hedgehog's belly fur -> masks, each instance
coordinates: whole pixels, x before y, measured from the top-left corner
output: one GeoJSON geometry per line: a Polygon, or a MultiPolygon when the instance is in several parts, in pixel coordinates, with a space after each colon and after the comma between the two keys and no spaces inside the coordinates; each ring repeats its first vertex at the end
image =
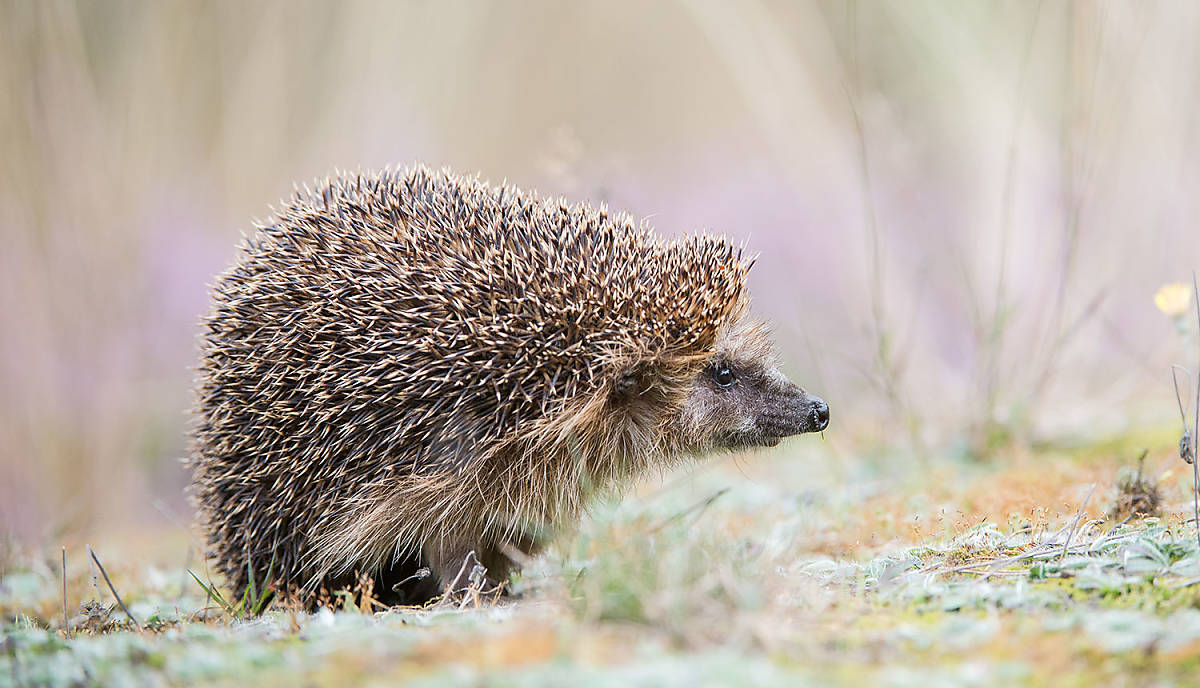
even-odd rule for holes
{"type": "MultiPolygon", "coordinates": [[[[549,515],[518,517],[496,507],[507,502],[504,492],[547,493],[545,486],[528,483],[528,475],[508,464],[507,476],[524,476],[519,485],[498,478],[486,468],[473,478],[493,476],[482,490],[463,489],[470,481],[462,476],[409,476],[380,484],[377,493],[361,495],[359,499],[340,500],[332,486],[316,489],[299,499],[293,493],[277,494],[267,482],[239,485],[234,471],[222,471],[219,477],[201,482],[200,500],[218,568],[225,575],[239,598],[252,582],[259,589],[269,582],[286,598],[293,598],[310,608],[327,600],[330,593],[343,589],[358,590],[369,579],[372,598],[384,604],[423,604],[448,588],[466,587],[475,563],[487,568],[487,588],[492,588],[520,564],[509,556],[524,558],[540,552],[552,528],[549,515]]],[[[553,521],[561,522],[569,517],[559,510],[553,521]]]]}

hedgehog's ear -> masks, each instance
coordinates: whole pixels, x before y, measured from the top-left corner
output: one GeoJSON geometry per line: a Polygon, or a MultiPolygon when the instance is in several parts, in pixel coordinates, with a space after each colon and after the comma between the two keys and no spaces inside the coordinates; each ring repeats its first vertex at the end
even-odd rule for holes
{"type": "Polygon", "coordinates": [[[653,368],[649,363],[642,361],[623,367],[615,378],[611,386],[610,397],[614,402],[625,404],[630,403],[645,394],[653,385],[653,368]]]}

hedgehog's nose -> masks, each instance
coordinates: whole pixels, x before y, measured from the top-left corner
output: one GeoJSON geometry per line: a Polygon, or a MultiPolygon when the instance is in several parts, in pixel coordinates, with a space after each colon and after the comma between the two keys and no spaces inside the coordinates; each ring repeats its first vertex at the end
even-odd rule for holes
{"type": "Polygon", "coordinates": [[[810,414],[810,421],[816,431],[822,431],[828,426],[829,420],[829,409],[827,403],[818,397],[814,397],[810,396],[811,409],[810,414]]]}

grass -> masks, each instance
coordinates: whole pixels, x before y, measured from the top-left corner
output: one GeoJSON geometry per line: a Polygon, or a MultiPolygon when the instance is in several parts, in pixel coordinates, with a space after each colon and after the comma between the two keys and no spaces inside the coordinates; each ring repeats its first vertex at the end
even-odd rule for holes
{"type": "Polygon", "coordinates": [[[243,684],[276,685],[405,684],[456,685],[912,685],[1070,685],[1188,681],[1200,676],[1200,552],[1190,519],[1190,476],[1173,456],[1175,441],[1166,433],[1152,437],[1140,479],[1153,482],[1161,497],[1161,515],[1116,522],[1108,518],[1141,452],[1127,442],[1066,450],[1013,451],[990,462],[935,461],[924,475],[897,474],[888,463],[841,457],[827,445],[800,470],[780,459],[717,463],[637,490],[626,499],[598,505],[592,517],[513,582],[521,599],[496,606],[304,613],[273,607],[252,615],[255,598],[231,603],[178,556],[156,560],[143,545],[96,547],[115,589],[130,609],[123,614],[99,571],[68,547],[67,597],[72,617],[64,634],[61,551],[16,554],[0,580],[0,686],[243,684]]]}

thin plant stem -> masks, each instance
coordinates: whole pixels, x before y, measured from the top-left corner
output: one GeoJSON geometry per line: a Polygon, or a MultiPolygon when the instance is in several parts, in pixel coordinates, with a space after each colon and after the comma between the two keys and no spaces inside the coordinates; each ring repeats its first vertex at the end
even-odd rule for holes
{"type": "Polygon", "coordinates": [[[129,610],[115,589],[106,571],[98,559],[93,549],[88,544],[87,549],[93,561],[99,569],[111,592],[119,605],[128,618],[132,621],[135,626],[141,626],[129,610]]]}
{"type": "Polygon", "coordinates": [[[63,545],[62,550],[62,598],[63,616],[64,624],[63,629],[64,637],[70,639],[70,626],[68,610],[67,595],[67,579],[66,556],[66,549],[63,545]]]}
{"type": "Polygon", "coordinates": [[[1182,371],[1190,377],[1191,373],[1186,367],[1178,365],[1171,366],[1173,384],[1179,412],[1180,412],[1182,425],[1185,433],[1189,432],[1186,419],[1186,413],[1183,407],[1183,397],[1180,393],[1177,376],[1178,371],[1182,371]]]}
{"type": "MultiPolygon", "coordinates": [[[[1196,438],[1200,432],[1200,360],[1198,360],[1198,367],[1195,395],[1194,421],[1191,442],[1193,458],[1192,464],[1193,470],[1193,496],[1195,520],[1194,525],[1196,532],[1198,546],[1200,546],[1200,467],[1195,448],[1199,443],[1196,438]]],[[[1193,302],[1196,310],[1197,320],[1197,342],[1198,354],[1200,354],[1200,286],[1198,286],[1196,273],[1193,269],[1193,302]]]]}
{"type": "Polygon", "coordinates": [[[1059,559],[1061,562],[1068,552],[1071,541],[1080,522],[1085,514],[1086,508],[1096,488],[1096,483],[1093,483],[1080,508],[1080,509],[1071,525],[1071,527],[1063,546],[1059,559]]]}

